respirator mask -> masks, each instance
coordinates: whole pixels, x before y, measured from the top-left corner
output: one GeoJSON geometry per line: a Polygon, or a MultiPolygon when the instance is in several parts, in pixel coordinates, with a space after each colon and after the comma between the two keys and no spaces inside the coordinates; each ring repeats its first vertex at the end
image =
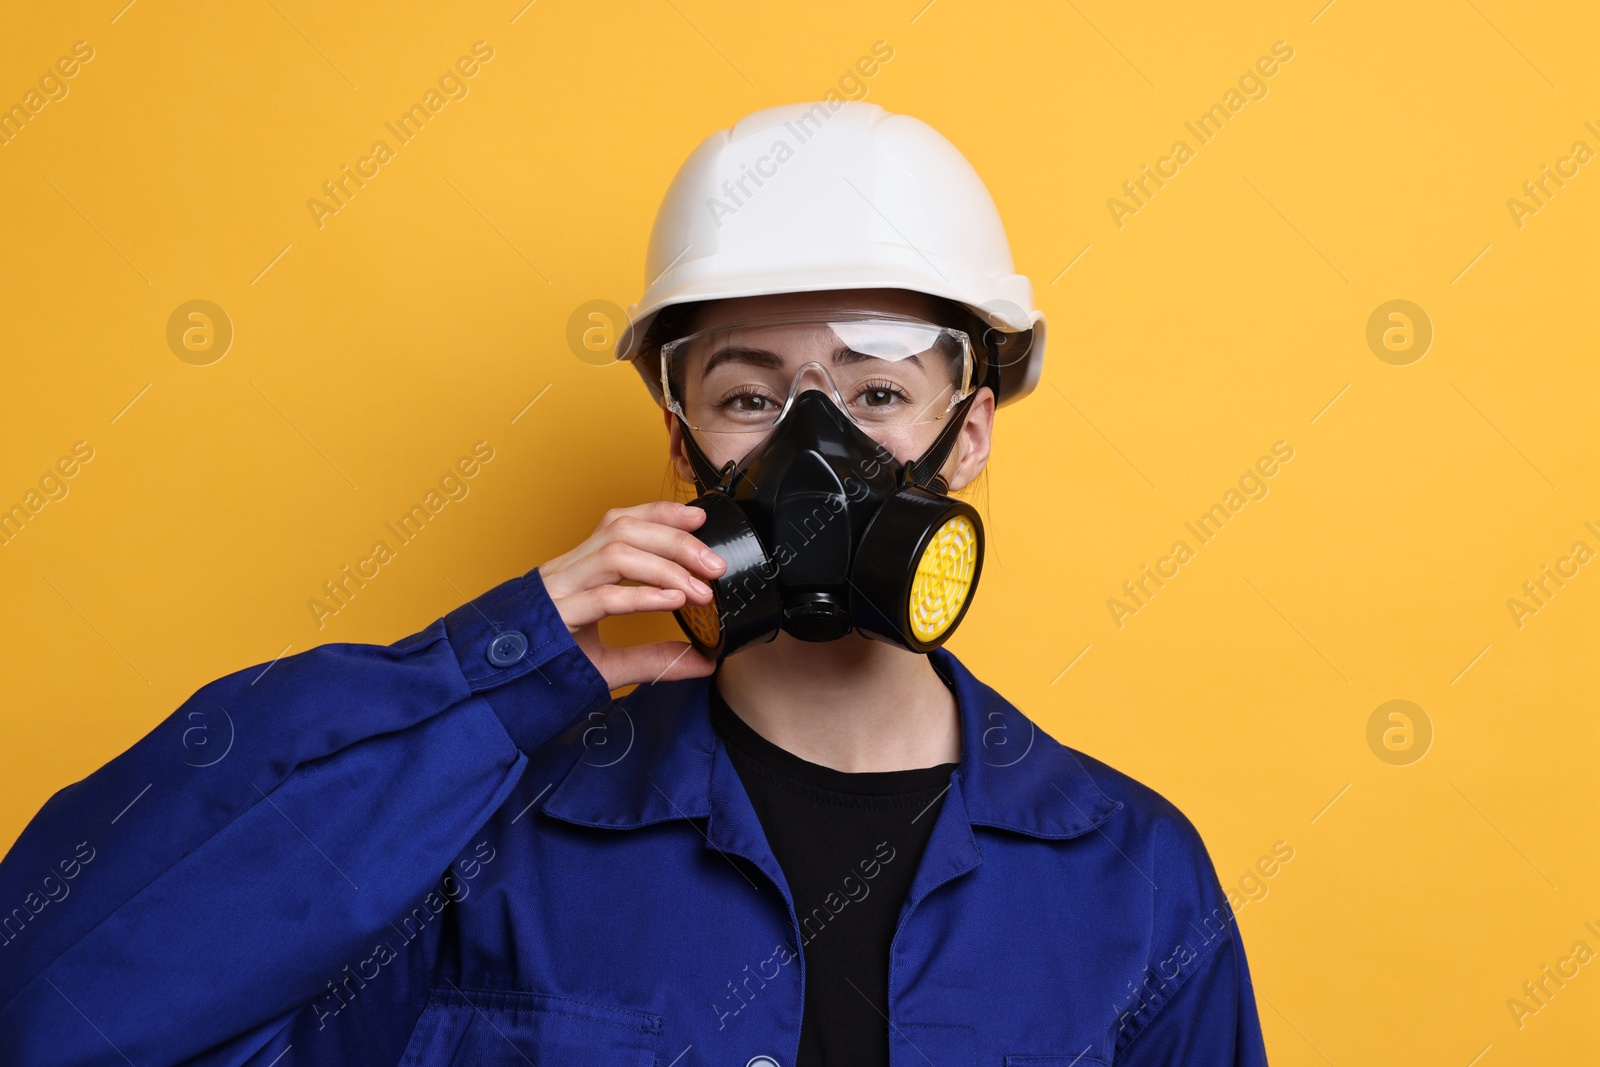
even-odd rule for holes
{"type": "Polygon", "coordinates": [[[660,349],[663,403],[682,423],[685,448],[700,496],[691,503],[708,513],[695,535],[728,563],[723,576],[711,580],[713,603],[680,607],[673,613],[696,649],[716,660],[784,632],[804,641],[831,641],[856,632],[923,654],[945,642],[965,614],[981,572],[984,530],[975,508],[949,496],[940,469],[950,453],[975,394],[973,349],[968,334],[911,317],[877,312],[838,311],[751,319],[678,338],[660,349]]]}

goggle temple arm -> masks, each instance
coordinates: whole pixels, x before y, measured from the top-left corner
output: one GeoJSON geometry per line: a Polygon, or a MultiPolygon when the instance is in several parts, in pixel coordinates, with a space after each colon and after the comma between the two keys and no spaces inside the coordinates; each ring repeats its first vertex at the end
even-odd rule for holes
{"type": "Polygon", "coordinates": [[[726,491],[731,485],[737,465],[736,461],[730,460],[719,470],[701,448],[694,436],[687,420],[679,413],[674,413],[678,421],[686,455],[697,480],[706,491],[717,490],[726,491]]]}
{"type": "Polygon", "coordinates": [[[733,479],[736,463],[731,460],[719,471],[705,454],[694,437],[690,425],[683,412],[681,406],[672,395],[669,374],[668,357],[665,351],[661,355],[660,372],[661,402],[672,412],[678,420],[686,454],[697,481],[708,491],[715,489],[726,491],[733,479]]]}
{"type": "Polygon", "coordinates": [[[904,484],[931,489],[941,495],[946,493],[949,485],[939,472],[954,446],[976,395],[976,390],[970,393],[951,410],[948,423],[925,452],[905,468],[904,484]]]}

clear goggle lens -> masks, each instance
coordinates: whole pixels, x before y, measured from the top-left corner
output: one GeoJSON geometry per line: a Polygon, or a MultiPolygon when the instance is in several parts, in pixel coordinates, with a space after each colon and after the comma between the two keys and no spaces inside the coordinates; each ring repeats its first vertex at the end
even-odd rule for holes
{"type": "Polygon", "coordinates": [[[972,392],[973,354],[966,333],[911,317],[874,313],[833,312],[826,315],[752,320],[702,331],[669,342],[661,348],[662,390],[668,408],[699,432],[711,434],[760,434],[772,430],[803,388],[819,388],[861,428],[879,439],[940,420],[972,392]]]}

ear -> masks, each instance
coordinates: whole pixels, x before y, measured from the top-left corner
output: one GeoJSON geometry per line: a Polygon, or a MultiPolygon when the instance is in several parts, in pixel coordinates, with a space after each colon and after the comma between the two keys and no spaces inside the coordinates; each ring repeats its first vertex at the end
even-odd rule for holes
{"type": "Polygon", "coordinates": [[[669,438],[669,457],[678,476],[691,486],[695,484],[694,480],[693,469],[687,457],[684,445],[682,423],[664,405],[661,410],[664,417],[669,438]]]}
{"type": "Polygon", "coordinates": [[[990,451],[995,409],[995,398],[991,387],[982,386],[976,392],[957,440],[941,471],[951,491],[959,490],[970,484],[985,467],[990,451]]]}

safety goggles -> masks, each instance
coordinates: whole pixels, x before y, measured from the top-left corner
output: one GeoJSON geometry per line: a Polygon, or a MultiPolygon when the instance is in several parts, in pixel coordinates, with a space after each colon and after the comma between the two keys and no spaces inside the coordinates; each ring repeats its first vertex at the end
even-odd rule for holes
{"type": "Polygon", "coordinates": [[[973,349],[967,333],[910,316],[879,312],[837,311],[753,318],[693,333],[667,342],[660,350],[661,385],[665,406],[701,434],[763,435],[784,417],[803,388],[818,388],[860,427],[878,440],[942,420],[973,391],[973,349]]]}

